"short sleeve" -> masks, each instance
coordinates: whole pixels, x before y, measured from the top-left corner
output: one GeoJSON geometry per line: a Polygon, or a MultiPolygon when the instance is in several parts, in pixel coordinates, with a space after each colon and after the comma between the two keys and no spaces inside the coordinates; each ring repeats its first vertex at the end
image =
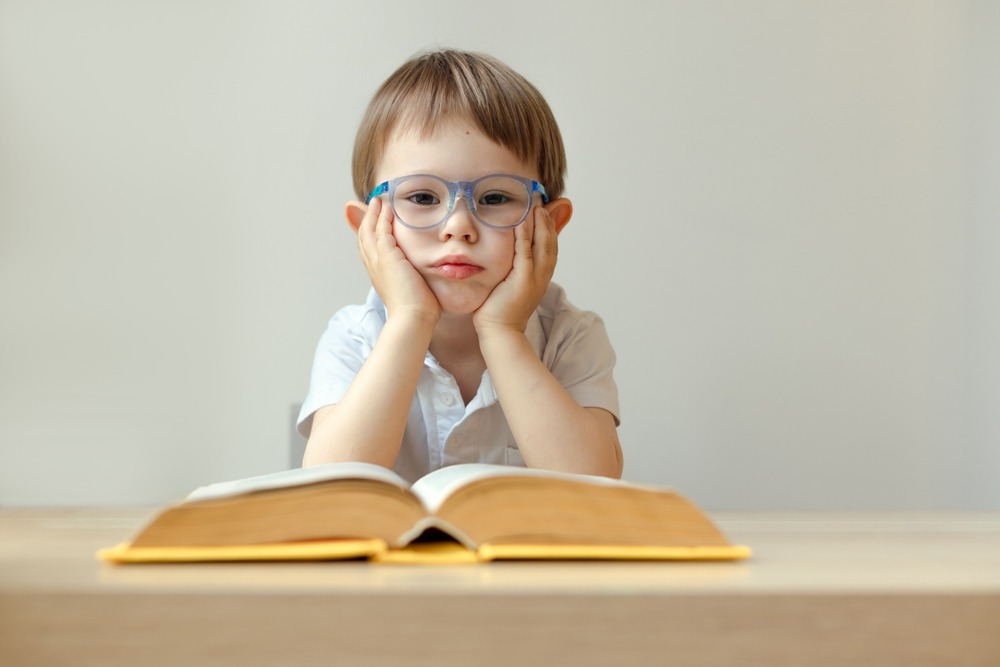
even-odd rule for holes
{"type": "Polygon", "coordinates": [[[585,407],[598,407],[606,410],[614,416],[616,423],[620,423],[620,411],[617,386],[614,377],[616,355],[603,321],[596,313],[578,309],[568,302],[562,289],[555,285],[546,296],[538,310],[539,320],[544,340],[540,356],[548,369],[577,403],[585,407]]]}
{"type": "Polygon", "coordinates": [[[311,430],[313,414],[319,409],[340,402],[371,352],[385,321],[384,310],[379,308],[380,302],[373,304],[371,297],[365,305],[349,306],[337,312],[330,320],[318,343],[312,366],[309,389],[298,417],[298,431],[307,438],[311,430]]]}

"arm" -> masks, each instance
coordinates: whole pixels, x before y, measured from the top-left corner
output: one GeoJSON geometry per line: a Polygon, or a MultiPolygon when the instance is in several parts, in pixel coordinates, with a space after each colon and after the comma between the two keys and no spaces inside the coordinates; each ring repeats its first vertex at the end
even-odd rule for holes
{"type": "Polygon", "coordinates": [[[305,466],[341,461],[364,461],[392,468],[398,455],[409,411],[430,338],[419,321],[410,322],[394,318],[388,321],[371,353],[340,402],[321,408],[315,413],[303,460],[305,466]]]}
{"type": "Polygon", "coordinates": [[[566,391],[538,358],[523,333],[512,332],[508,335],[491,335],[488,341],[481,344],[496,391],[513,434],[526,464],[531,467],[620,478],[622,471],[622,454],[613,415],[603,409],[581,407],[566,391]]]}
{"type": "Polygon", "coordinates": [[[474,317],[481,349],[507,420],[526,464],[532,467],[620,478],[622,470],[622,453],[613,416],[603,409],[582,407],[572,398],[537,356],[524,333],[528,319],[541,301],[555,268],[557,249],[555,229],[551,217],[540,207],[534,215],[516,230],[514,265],[508,278],[496,288],[474,317]]]}
{"type": "Polygon", "coordinates": [[[374,199],[357,228],[361,255],[372,282],[387,308],[389,317],[373,349],[340,402],[320,409],[315,414],[302,465],[312,465],[340,461],[361,461],[374,463],[390,468],[395,464],[410,408],[434,327],[440,315],[440,306],[426,284],[396,245],[391,230],[391,209],[381,207],[381,200],[374,199]]]}

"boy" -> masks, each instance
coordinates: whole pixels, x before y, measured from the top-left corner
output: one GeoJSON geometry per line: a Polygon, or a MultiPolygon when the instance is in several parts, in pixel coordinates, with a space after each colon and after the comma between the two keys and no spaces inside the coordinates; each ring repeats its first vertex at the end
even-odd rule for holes
{"type": "Polygon", "coordinates": [[[390,468],[412,481],[436,468],[460,462],[487,462],[620,477],[623,457],[617,435],[618,403],[613,371],[615,357],[600,318],[569,305],[561,288],[550,282],[556,263],[557,235],[570,220],[573,205],[562,194],[566,160],[559,131],[547,103],[530,83],[498,60],[479,54],[448,50],[424,54],[403,64],[374,95],[359,130],[353,156],[354,187],[359,200],[346,204],[347,221],[357,234],[360,254],[373,286],[366,304],[346,307],[334,315],[317,348],[309,393],[300,414],[299,429],[308,439],[303,465],[342,461],[366,461],[390,468]]]}

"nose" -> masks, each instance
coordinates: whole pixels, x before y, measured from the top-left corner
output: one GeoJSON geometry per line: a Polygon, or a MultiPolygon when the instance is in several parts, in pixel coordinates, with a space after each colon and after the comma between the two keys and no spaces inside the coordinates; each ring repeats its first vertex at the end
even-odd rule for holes
{"type": "Polygon", "coordinates": [[[468,193],[460,190],[456,194],[454,203],[446,218],[439,228],[439,235],[442,240],[447,240],[456,236],[465,239],[469,242],[475,242],[478,237],[478,224],[473,214],[468,193]]]}

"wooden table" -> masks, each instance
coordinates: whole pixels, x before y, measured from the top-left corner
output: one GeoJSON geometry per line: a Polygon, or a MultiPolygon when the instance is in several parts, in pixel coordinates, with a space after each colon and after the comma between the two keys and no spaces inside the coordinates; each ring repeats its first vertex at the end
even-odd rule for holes
{"type": "Polygon", "coordinates": [[[150,510],[0,510],[0,666],[231,665],[662,665],[979,665],[1000,666],[1000,514],[715,514],[732,540],[755,548],[752,560],[734,563],[500,563],[460,566],[369,565],[361,562],[112,566],[95,561],[95,551],[128,538],[149,515],[150,510]]]}

